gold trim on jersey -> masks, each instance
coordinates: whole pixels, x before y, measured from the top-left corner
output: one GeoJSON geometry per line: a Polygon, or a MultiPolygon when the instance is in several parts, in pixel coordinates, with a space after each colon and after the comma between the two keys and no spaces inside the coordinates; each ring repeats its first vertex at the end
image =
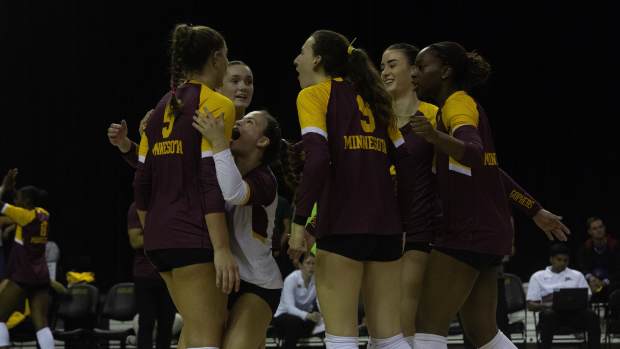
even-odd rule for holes
{"type": "Polygon", "coordinates": [[[468,176],[471,176],[471,168],[460,163],[451,157],[449,159],[449,170],[468,176]]]}
{"type": "Polygon", "coordinates": [[[259,234],[254,231],[252,231],[252,237],[260,241],[261,243],[266,244],[267,242],[267,238],[259,234]]]}

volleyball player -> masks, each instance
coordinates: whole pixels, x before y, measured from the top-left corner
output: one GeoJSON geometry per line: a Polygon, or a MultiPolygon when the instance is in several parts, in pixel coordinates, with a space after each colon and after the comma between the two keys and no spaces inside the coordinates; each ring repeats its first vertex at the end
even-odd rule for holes
{"type": "Polygon", "coordinates": [[[199,116],[195,117],[194,125],[212,145],[218,181],[226,203],[228,219],[232,228],[231,248],[239,266],[241,282],[239,291],[231,294],[229,301],[230,313],[223,342],[223,348],[257,348],[264,343],[267,328],[277,308],[283,283],[280,271],[271,251],[273,233],[277,203],[277,180],[268,166],[277,159],[280,146],[281,133],[278,122],[267,111],[253,111],[237,121],[233,130],[232,143],[226,137],[224,124],[221,118],[215,118],[209,111],[199,111],[199,116]]]}
{"type": "Polygon", "coordinates": [[[403,139],[397,129],[390,96],[384,88],[379,75],[363,50],[354,48],[342,34],[326,30],[320,30],[313,33],[302,46],[301,52],[294,61],[302,90],[296,98],[305,155],[303,174],[296,195],[296,212],[289,242],[289,254],[295,259],[308,248],[304,235],[304,226],[314,204],[318,201],[316,279],[318,296],[326,326],[326,348],[357,348],[357,313],[360,291],[363,295],[368,329],[376,346],[380,348],[408,348],[400,329],[400,259],[402,247],[402,231],[389,170],[388,147],[403,145],[403,139]]]}
{"type": "MultiPolygon", "coordinates": [[[[453,42],[441,42],[429,46],[418,54],[412,76],[419,97],[440,107],[435,127],[424,117],[414,117],[411,124],[413,131],[434,145],[436,150],[436,169],[444,217],[428,261],[417,317],[417,331],[414,348],[446,348],[449,324],[459,311],[467,335],[478,348],[514,348],[509,339],[497,329],[496,320],[497,288],[497,268],[503,256],[511,253],[513,235],[509,211],[490,128],[484,110],[466,91],[486,81],[490,70],[489,64],[478,54],[466,51],[461,45],[453,42]]],[[[545,232],[562,240],[566,239],[567,229],[558,221],[545,228],[545,232]]]]}
{"type": "MultiPolygon", "coordinates": [[[[54,341],[52,333],[48,325],[47,315],[49,306],[49,298],[50,278],[45,255],[45,249],[48,233],[49,213],[41,206],[46,195],[45,191],[32,186],[26,186],[17,190],[14,205],[0,201],[0,212],[16,224],[15,240],[9,255],[8,266],[8,278],[4,280],[0,286],[0,348],[7,348],[11,345],[6,322],[13,311],[27,298],[30,304],[32,321],[36,332],[37,341],[41,349],[54,349],[54,341]]],[[[5,176],[0,194],[14,190],[17,173],[17,169],[11,169],[5,176]]]]}
{"type": "Polygon", "coordinates": [[[231,252],[224,211],[224,202],[216,177],[211,145],[192,127],[194,111],[206,107],[222,117],[226,126],[226,134],[230,136],[235,116],[234,104],[228,99],[214,90],[222,84],[228,64],[226,43],[218,32],[206,26],[190,26],[182,24],[176,26],[172,34],[171,51],[171,91],[163,97],[151,115],[140,142],[139,161],[134,181],[135,202],[139,218],[145,229],[144,244],[147,256],[159,271],[184,322],[182,333],[183,342],[186,348],[220,348],[226,317],[227,294],[239,288],[238,267],[231,252]]]}
{"type": "Polygon", "coordinates": [[[402,288],[401,301],[401,324],[405,338],[411,346],[415,332],[415,317],[431,242],[439,225],[441,210],[437,193],[435,175],[431,172],[434,154],[433,145],[411,131],[409,123],[414,114],[426,117],[434,125],[438,107],[419,100],[411,81],[411,70],[419,50],[416,46],[404,43],[390,45],[383,53],[381,63],[381,76],[386,88],[393,100],[393,106],[397,119],[398,126],[406,141],[408,147],[399,147],[398,159],[395,163],[398,201],[405,238],[402,265],[401,284],[402,288]]]}
{"type": "MultiPolygon", "coordinates": [[[[254,87],[254,78],[251,68],[245,63],[241,61],[230,61],[221,87],[217,88],[216,90],[233,101],[235,108],[235,114],[237,119],[243,117],[246,113],[248,107],[251,103],[253,97],[254,87]]],[[[135,168],[138,162],[138,149],[137,144],[128,138],[128,133],[126,121],[124,119],[119,123],[113,123],[108,127],[107,134],[110,143],[118,148],[124,158],[131,166],[135,168]]],[[[147,124],[152,111],[150,109],[140,121],[139,133],[142,134],[147,124]]]]}

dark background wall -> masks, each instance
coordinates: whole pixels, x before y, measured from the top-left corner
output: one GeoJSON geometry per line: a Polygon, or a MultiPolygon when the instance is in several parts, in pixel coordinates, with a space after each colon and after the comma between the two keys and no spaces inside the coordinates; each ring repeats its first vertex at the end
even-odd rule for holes
{"type": "MultiPolygon", "coordinates": [[[[65,268],[91,264],[102,287],[131,278],[131,253],[125,231],[126,210],[132,199],[131,183],[132,171],[105,138],[108,124],[126,117],[134,140],[139,119],[168,90],[167,43],[169,32],[178,21],[208,25],[220,30],[228,41],[230,59],[244,59],[254,70],[256,91],[252,108],[267,107],[282,123],[287,138],[299,138],[294,99],[299,89],[292,62],[306,38],[316,29],[329,28],[357,38],[356,47],[365,48],[377,64],[383,49],[392,43],[406,41],[422,47],[435,41],[452,40],[477,50],[491,62],[495,71],[487,86],[476,95],[487,110],[493,128],[501,165],[551,211],[561,214],[573,232],[570,243],[574,250],[585,238],[584,221],[590,215],[602,215],[611,231],[619,230],[616,200],[619,194],[618,151],[614,141],[618,126],[614,88],[617,72],[610,4],[592,2],[570,5],[565,2],[489,2],[485,4],[468,1],[370,1],[290,2],[278,6],[269,2],[214,4],[207,1],[130,2],[118,3],[69,0],[65,1],[0,1],[1,51],[0,75],[2,79],[0,138],[0,173],[12,167],[20,168],[19,185],[33,184],[49,190],[52,219],[51,238],[60,244],[65,268]]],[[[546,264],[548,242],[529,220],[517,213],[517,254],[509,268],[525,278],[546,264]]]]}

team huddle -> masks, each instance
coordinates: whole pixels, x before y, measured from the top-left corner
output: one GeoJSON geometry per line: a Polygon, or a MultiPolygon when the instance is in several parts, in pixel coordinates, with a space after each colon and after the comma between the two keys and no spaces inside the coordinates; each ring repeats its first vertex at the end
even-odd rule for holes
{"type": "MultiPolygon", "coordinates": [[[[496,326],[497,270],[504,256],[510,255],[514,237],[511,206],[531,217],[550,239],[565,240],[569,232],[559,217],[546,210],[500,168],[486,111],[468,92],[487,81],[491,68],[484,58],[454,42],[438,42],[421,49],[404,42],[388,46],[377,70],[363,49],[354,47],[344,35],[328,30],[317,30],[306,39],[294,63],[301,89],[296,100],[302,140],[294,145],[284,142],[277,118],[264,109],[246,113],[254,91],[251,67],[240,61],[228,61],[226,40],[213,28],[180,24],[173,29],[170,50],[171,89],[140,123],[140,142],[130,141],[125,122],[110,125],[108,137],[135,171],[134,184],[135,213],[143,233],[144,255],[162,278],[170,298],[183,319],[179,348],[261,348],[280,299],[283,279],[271,250],[278,198],[278,181],[270,166],[281,158],[300,166],[284,166],[294,188],[294,213],[290,230],[288,254],[295,262],[316,248],[316,291],[325,329],[325,344],[328,349],[358,348],[358,303],[363,304],[371,349],[446,348],[449,325],[458,313],[467,337],[479,348],[516,348],[496,326]],[[305,228],[315,206],[317,215],[311,229],[305,228]]],[[[0,348],[11,344],[5,324],[20,297],[29,297],[41,349],[53,348],[53,336],[46,323],[47,289],[38,258],[49,215],[26,188],[19,189],[15,205],[0,203],[2,213],[17,224],[24,251],[11,252],[7,285],[0,286],[0,348]]],[[[8,173],[2,192],[13,190],[16,172],[8,173]]]]}

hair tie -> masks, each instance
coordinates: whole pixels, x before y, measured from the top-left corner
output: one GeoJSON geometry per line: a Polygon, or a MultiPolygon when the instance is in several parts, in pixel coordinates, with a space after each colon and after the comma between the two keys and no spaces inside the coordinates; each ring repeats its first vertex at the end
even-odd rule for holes
{"type": "Polygon", "coordinates": [[[352,53],[355,48],[353,47],[353,43],[355,42],[357,38],[354,38],[350,43],[347,49],[348,54],[351,55],[352,53]]]}

